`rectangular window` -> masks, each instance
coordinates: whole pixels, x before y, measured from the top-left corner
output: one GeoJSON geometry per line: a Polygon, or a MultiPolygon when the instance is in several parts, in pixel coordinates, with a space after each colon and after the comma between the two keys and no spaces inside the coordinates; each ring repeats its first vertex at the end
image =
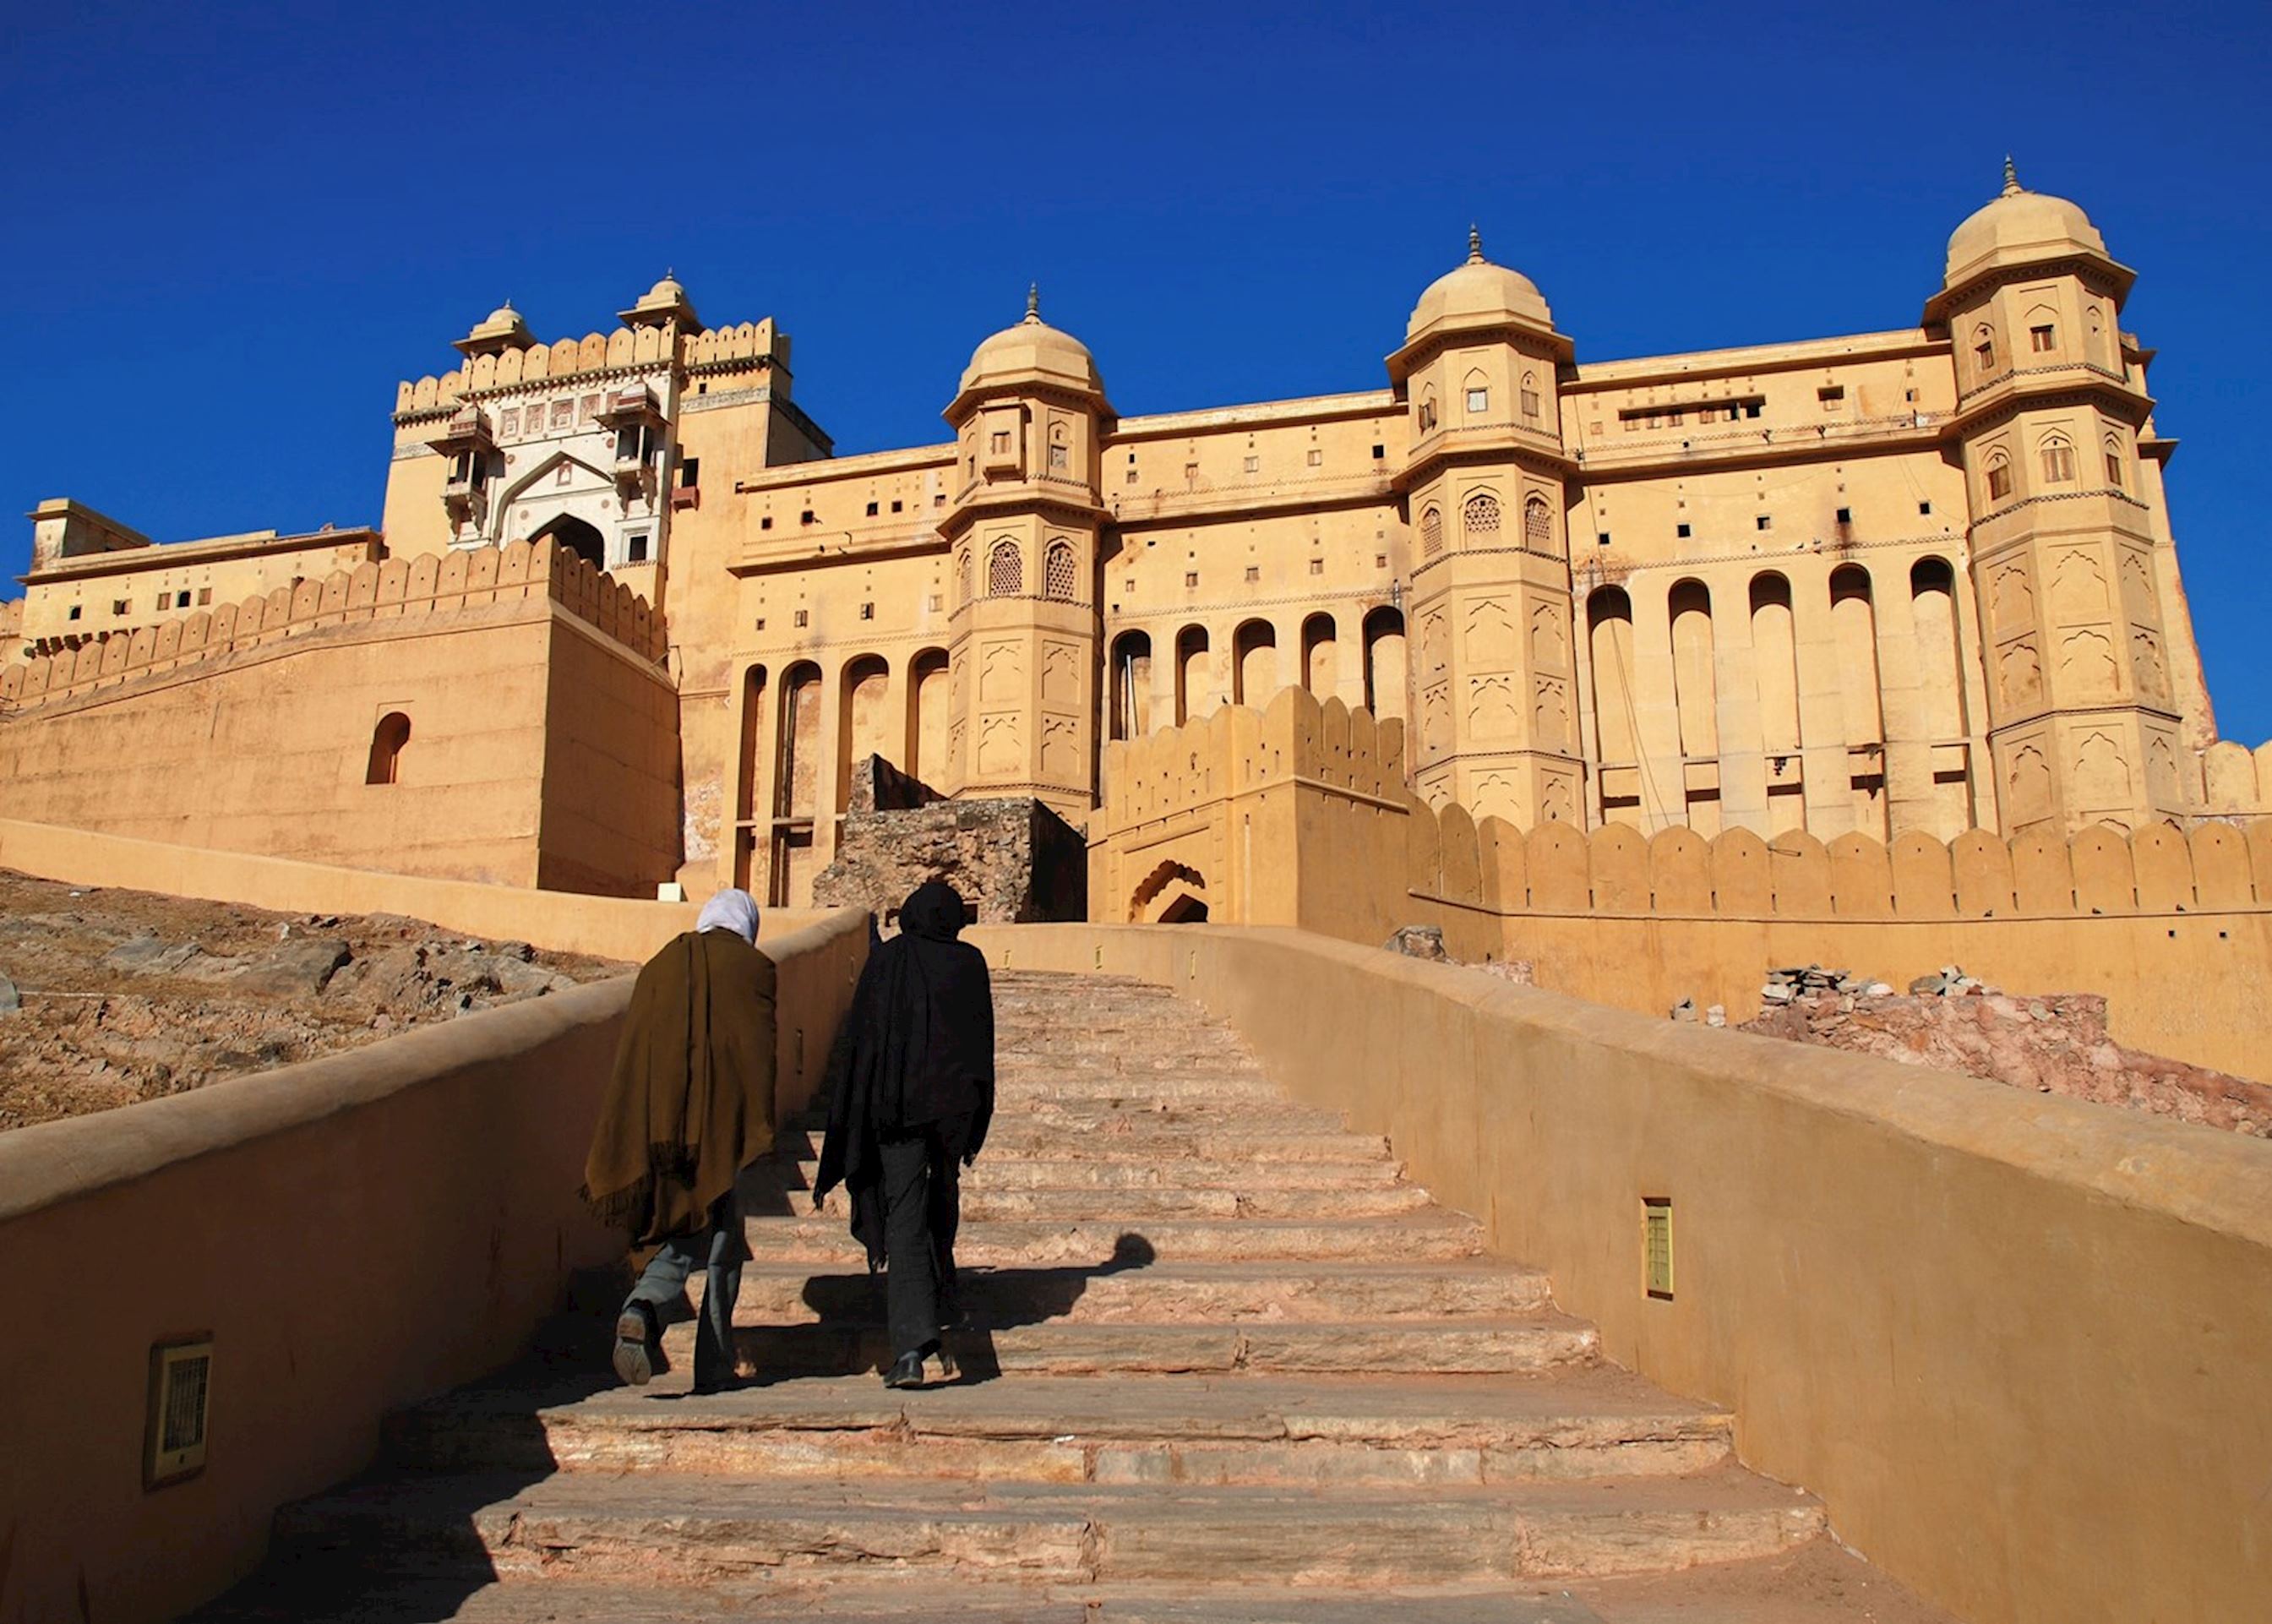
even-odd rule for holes
{"type": "Polygon", "coordinates": [[[68,609],[67,620],[76,621],[81,618],[82,611],[82,606],[74,604],[68,609]]]}
{"type": "Polygon", "coordinates": [[[1521,407],[1522,414],[1526,418],[1536,419],[1541,413],[1541,397],[1536,390],[1526,387],[1521,391],[1521,407]]]}
{"type": "Polygon", "coordinates": [[[2009,497],[2013,487],[2008,465],[1998,464],[1989,468],[1987,475],[1987,487],[1990,498],[1994,500],[2000,500],[2009,497]]]}
{"type": "Polygon", "coordinates": [[[871,501],[866,504],[865,512],[866,516],[872,517],[878,515],[879,505],[878,502],[871,501]]]}
{"type": "Polygon", "coordinates": [[[1259,471],[1259,462],[1258,457],[1250,455],[1244,459],[1244,472],[1252,474],[1259,471]]]}
{"type": "Polygon", "coordinates": [[[1244,573],[1244,580],[1249,584],[1259,582],[1259,570],[1258,565],[1250,565],[1245,567],[1244,573]]]}
{"type": "Polygon", "coordinates": [[[2037,353],[2049,352],[2054,348],[2056,344],[2054,326],[2047,325],[2030,326],[2031,349],[2037,353]]]}
{"type": "Polygon", "coordinates": [[[873,621],[875,606],[871,601],[860,604],[859,618],[863,621],[873,621]]]}
{"type": "Polygon", "coordinates": [[[186,589],[178,592],[176,596],[176,608],[186,608],[191,606],[191,593],[186,589]]]}
{"type": "Polygon", "coordinates": [[[766,617],[757,617],[754,622],[754,630],[762,632],[766,629],[766,617]]]}
{"type": "Polygon", "coordinates": [[[1918,513],[1920,516],[1929,516],[1932,512],[1931,500],[1924,500],[1918,503],[1918,513]]]}
{"type": "Polygon", "coordinates": [[[1376,569],[1384,569],[1387,568],[1388,561],[1386,555],[1383,554],[1376,554],[1376,569]]]}
{"type": "Polygon", "coordinates": [[[1604,531],[1597,533],[1597,545],[1604,547],[1611,545],[1611,535],[1610,532],[1604,531]]]}
{"type": "Polygon", "coordinates": [[[628,537],[626,548],[626,558],[628,563],[638,564],[648,561],[649,535],[646,533],[634,533],[628,537]]]}
{"type": "Polygon", "coordinates": [[[1760,401],[1743,402],[1745,418],[1757,419],[1761,415],[1763,403],[1760,401]]]}
{"type": "Polygon", "coordinates": [[[760,518],[760,530],[769,530],[773,528],[774,520],[771,515],[766,515],[760,518]]]}
{"type": "Polygon", "coordinates": [[[1766,514],[1755,515],[1755,528],[1760,531],[1766,531],[1771,528],[1772,523],[1771,516],[1766,514]]]}
{"type": "Polygon", "coordinates": [[[1312,576],[1318,576],[1323,574],[1324,562],[1321,558],[1313,558],[1308,561],[1308,573],[1312,576]]]}
{"type": "Polygon", "coordinates": [[[556,475],[556,486],[566,487],[572,481],[573,464],[564,460],[558,465],[556,475]]]}
{"type": "Polygon", "coordinates": [[[933,594],[928,596],[926,602],[927,610],[931,612],[940,611],[943,607],[942,595],[933,594]]]}
{"type": "Polygon", "coordinates": [[[1678,539],[1690,539],[1693,533],[1691,525],[1684,522],[1677,524],[1676,529],[1678,539]]]}
{"type": "Polygon", "coordinates": [[[1312,448],[1307,453],[1306,460],[1307,466],[1313,467],[1320,466],[1322,462],[1322,453],[1320,449],[1312,448]]]}
{"type": "Polygon", "coordinates": [[[1992,341],[1984,341],[1974,348],[1977,370],[1984,374],[1992,370],[1995,359],[1992,341]]]}
{"type": "Polygon", "coordinates": [[[1684,426],[1685,419],[1684,410],[1674,410],[1669,414],[1668,419],[1669,426],[1676,428],[1684,426]]]}
{"type": "Polygon", "coordinates": [[[1060,444],[1052,444],[1049,451],[1049,466],[1053,470],[1066,470],[1069,465],[1069,451],[1067,446],[1060,444]]]}
{"type": "Polygon", "coordinates": [[[2118,490],[2126,488],[2121,459],[2117,452],[2109,449],[2104,454],[2106,475],[2109,483],[2118,490]]]}
{"type": "Polygon", "coordinates": [[[128,602],[124,600],[117,600],[113,602],[112,611],[115,617],[123,617],[128,613],[129,606],[128,602]]]}
{"type": "Polygon", "coordinates": [[[1835,523],[1842,527],[1850,525],[1851,521],[1850,507],[1840,507],[1835,512],[1835,523]]]}
{"type": "Polygon", "coordinates": [[[990,450],[992,454],[1001,455],[1008,453],[1010,436],[1007,431],[995,431],[990,435],[990,450]]]}
{"type": "Polygon", "coordinates": [[[1139,470],[1132,467],[1127,469],[1125,475],[1125,483],[1133,484],[1137,483],[1139,478],[1139,470]]]}
{"type": "Polygon", "coordinates": [[[1466,405],[1468,414],[1472,416],[1480,415],[1487,412],[1489,408],[1489,391],[1484,388],[1470,388],[1466,393],[1466,405]]]}
{"type": "Polygon", "coordinates": [[[1371,454],[1374,460],[1385,460],[1385,445],[1376,443],[1371,449],[1371,454]]]}
{"type": "Polygon", "coordinates": [[[1645,1276],[1645,1290],[1648,1298],[1669,1301],[1674,1298],[1674,1274],[1672,1212],[1670,1198],[1643,1198],[1645,1276]]]}
{"type": "Polygon", "coordinates": [[[198,590],[197,602],[199,606],[206,606],[210,604],[212,601],[212,587],[203,587],[198,590]]]}
{"type": "Polygon", "coordinates": [[[699,458],[685,458],[681,460],[679,470],[679,484],[682,489],[694,489],[699,486],[699,458]]]}
{"type": "Polygon", "coordinates": [[[1196,588],[1199,584],[1199,574],[1195,572],[1186,572],[1185,578],[1185,582],[1186,588],[1196,588]]]}
{"type": "Polygon", "coordinates": [[[1818,398],[1824,411],[1834,412],[1838,409],[1843,400],[1845,392],[1842,386],[1827,386],[1818,389],[1818,398]]]}
{"type": "Polygon", "coordinates": [[[900,513],[903,511],[903,501],[895,499],[891,502],[890,512],[895,514],[900,513]]]}
{"type": "Polygon", "coordinates": [[[154,611],[162,612],[168,607],[168,595],[161,592],[156,597],[153,606],[154,611]]]}
{"type": "Polygon", "coordinates": [[[801,524],[809,526],[818,522],[815,510],[806,509],[801,511],[800,520],[801,524]]]}
{"type": "Polygon", "coordinates": [[[2074,454],[2070,446],[2054,445],[2044,447],[2042,458],[2045,479],[2051,483],[2071,483],[2074,477],[2074,454]]]}
{"type": "Polygon", "coordinates": [[[934,507],[945,505],[946,499],[943,492],[934,495],[934,507]]]}
{"type": "Polygon", "coordinates": [[[809,610],[800,609],[795,611],[793,617],[794,625],[797,628],[804,628],[809,626],[809,610]]]}

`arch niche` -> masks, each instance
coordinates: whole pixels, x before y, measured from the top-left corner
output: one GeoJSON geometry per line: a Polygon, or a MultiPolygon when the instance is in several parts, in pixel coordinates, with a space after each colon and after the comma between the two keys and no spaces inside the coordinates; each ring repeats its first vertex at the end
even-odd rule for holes
{"type": "Polygon", "coordinates": [[[604,539],[597,528],[573,514],[563,513],[553,518],[530,536],[532,543],[540,544],[548,538],[557,542],[564,550],[573,552],[597,571],[606,568],[604,539]]]}
{"type": "Polygon", "coordinates": [[[1199,871],[1171,859],[1161,862],[1132,894],[1128,916],[1130,923],[1177,924],[1204,923],[1208,917],[1206,879],[1199,871]]]}

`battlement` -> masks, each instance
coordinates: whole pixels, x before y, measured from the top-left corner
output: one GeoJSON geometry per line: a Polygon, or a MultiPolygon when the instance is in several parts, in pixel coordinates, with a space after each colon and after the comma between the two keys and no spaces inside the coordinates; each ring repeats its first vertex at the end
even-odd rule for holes
{"type": "Polygon", "coordinates": [[[629,327],[474,356],[463,368],[399,384],[396,413],[398,419],[451,412],[459,402],[491,390],[511,388],[538,381],[577,378],[670,364],[692,373],[777,367],[786,371],[790,341],[768,319],[687,333],[660,326],[629,327]]]}
{"type": "Polygon", "coordinates": [[[325,626],[399,617],[442,614],[492,602],[547,596],[572,615],[648,662],[661,664],[668,644],[664,617],[624,584],[549,540],[375,561],[173,620],[93,638],[73,649],[7,664],[0,672],[0,706],[12,710],[71,699],[141,677],[268,644],[325,626]]]}

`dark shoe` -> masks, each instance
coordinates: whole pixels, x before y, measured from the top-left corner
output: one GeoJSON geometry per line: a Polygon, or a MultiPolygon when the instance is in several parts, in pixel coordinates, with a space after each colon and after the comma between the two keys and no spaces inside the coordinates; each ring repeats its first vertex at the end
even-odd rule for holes
{"type": "Polygon", "coordinates": [[[642,1304],[626,1305],[617,1319],[612,1363],[616,1373],[626,1384],[639,1386],[647,1385],[654,1374],[654,1346],[658,1332],[653,1313],[642,1304]]]}
{"type": "Polygon", "coordinates": [[[925,1386],[924,1357],[922,1352],[909,1352],[901,1356],[884,1376],[885,1386],[891,1388],[920,1389],[925,1386]]]}

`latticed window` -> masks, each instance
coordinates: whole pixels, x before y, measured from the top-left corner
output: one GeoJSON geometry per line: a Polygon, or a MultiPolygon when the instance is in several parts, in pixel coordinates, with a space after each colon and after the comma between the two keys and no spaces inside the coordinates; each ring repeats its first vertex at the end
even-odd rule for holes
{"type": "Polygon", "coordinates": [[[1074,550],[1068,543],[1059,541],[1050,543],[1046,555],[1044,588],[1046,597],[1052,601],[1070,602],[1075,601],[1076,572],[1074,550]]]}
{"type": "Polygon", "coordinates": [[[1019,595],[1023,590],[1021,555],[1016,543],[1005,539],[994,544],[990,556],[989,580],[989,595],[997,597],[1019,595]]]}
{"type": "Polygon", "coordinates": [[[2052,441],[2042,445],[2041,453],[2044,475],[2047,483],[2069,483],[2074,479],[2074,462],[2072,446],[2062,441],[2052,441]]]}
{"type": "Polygon", "coordinates": [[[957,570],[958,593],[960,601],[968,602],[973,597],[973,565],[971,552],[967,548],[958,555],[957,570]]]}
{"type": "Polygon", "coordinates": [[[1442,551],[1443,541],[1441,518],[1439,511],[1431,506],[1424,513],[1421,526],[1421,535],[1424,556],[1433,557],[1442,551]]]}
{"type": "Polygon", "coordinates": [[[1551,546],[1552,533],[1551,514],[1547,503],[1542,498],[1534,496],[1525,503],[1524,534],[1526,545],[1534,548],[1545,548],[1551,546]]]}
{"type": "Polygon", "coordinates": [[[1470,496],[1463,506],[1463,528],[1468,535],[1476,536],[1495,535],[1499,531],[1501,520],[1500,506],[1497,498],[1487,491],[1470,496]]]}

